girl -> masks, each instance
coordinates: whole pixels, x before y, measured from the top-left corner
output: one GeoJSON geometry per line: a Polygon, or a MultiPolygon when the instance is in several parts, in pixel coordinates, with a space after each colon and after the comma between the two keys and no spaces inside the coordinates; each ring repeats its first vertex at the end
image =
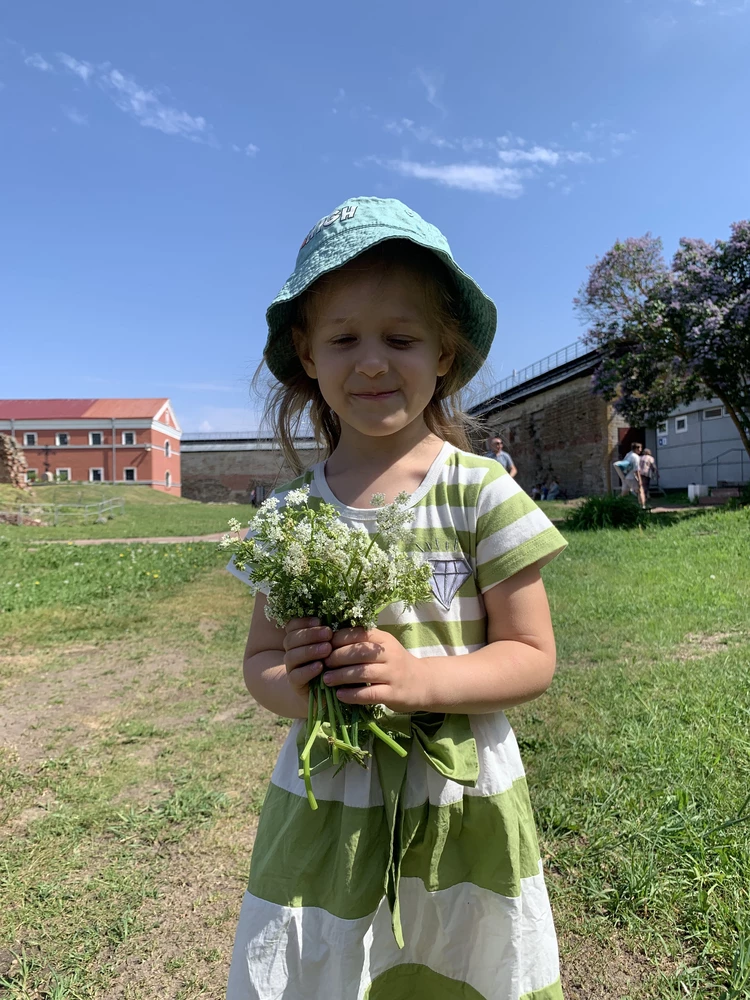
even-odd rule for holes
{"type": "Polygon", "coordinates": [[[279,383],[269,405],[285,456],[293,462],[292,434],[306,412],[328,457],[277,493],[281,503],[289,489],[309,484],[310,494],[336,506],[344,522],[373,530],[372,494],[409,492],[413,517],[409,545],[432,563],[434,599],[407,612],[398,604],[385,609],[375,630],[343,629],[333,634],[314,619],[293,620],[282,631],[264,617],[265,595],[257,596],[244,662],[244,678],[252,696],[272,712],[299,720],[307,718],[307,684],[320,673],[344,704],[383,705],[409,756],[404,760],[387,747],[374,747],[367,770],[354,764],[313,774],[313,788],[320,807],[312,813],[298,771],[298,723],[293,726],[275,767],[261,816],[229,974],[228,1000],[561,1000],[557,947],[524,773],[516,742],[503,710],[541,695],[551,683],[555,665],[554,637],[539,568],[565,546],[562,537],[498,462],[471,454],[466,421],[451,401],[486,359],[497,323],[495,305],[455,263],[443,235],[398,201],[357,197],[320,221],[304,239],[293,274],[267,312],[269,334],[263,358],[279,383]]]}

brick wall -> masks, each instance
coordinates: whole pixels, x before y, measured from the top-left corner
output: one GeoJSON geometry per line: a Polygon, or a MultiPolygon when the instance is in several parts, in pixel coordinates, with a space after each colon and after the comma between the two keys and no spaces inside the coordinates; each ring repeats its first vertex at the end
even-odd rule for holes
{"type": "Polygon", "coordinates": [[[617,457],[618,429],[628,424],[612,412],[611,406],[591,393],[591,378],[588,374],[540,391],[502,409],[487,417],[487,425],[491,432],[500,434],[518,469],[518,483],[527,490],[556,476],[562,488],[570,497],[606,493],[611,487],[613,472],[611,464],[617,457]]]}
{"type": "MultiPolygon", "coordinates": [[[[258,486],[269,489],[293,479],[294,473],[282,460],[279,450],[241,450],[201,451],[186,450],[183,445],[181,459],[182,496],[204,502],[250,502],[250,491],[258,486]]],[[[303,461],[313,465],[318,455],[313,449],[300,452],[303,461]]]]}

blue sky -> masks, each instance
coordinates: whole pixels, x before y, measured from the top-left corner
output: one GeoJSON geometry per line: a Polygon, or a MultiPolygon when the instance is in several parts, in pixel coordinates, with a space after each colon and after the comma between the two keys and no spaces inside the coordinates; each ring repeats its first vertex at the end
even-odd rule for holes
{"type": "Polygon", "coordinates": [[[498,379],[577,339],[581,329],[570,305],[590,263],[618,238],[653,231],[671,254],[681,234],[713,239],[727,235],[730,221],[747,216],[750,185],[750,0],[529,0],[513,4],[488,0],[302,4],[213,0],[212,4],[29,1],[6,7],[0,27],[0,185],[2,199],[0,258],[0,397],[171,396],[184,430],[253,428],[258,404],[247,389],[265,340],[264,309],[290,272],[299,243],[314,223],[351,195],[372,194],[401,198],[445,231],[458,261],[497,302],[500,320],[488,378],[498,379]]]}

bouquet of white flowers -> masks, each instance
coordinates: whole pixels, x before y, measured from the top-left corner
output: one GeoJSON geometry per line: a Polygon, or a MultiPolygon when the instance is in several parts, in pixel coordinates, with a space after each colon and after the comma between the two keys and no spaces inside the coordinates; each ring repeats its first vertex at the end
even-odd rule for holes
{"type": "MultiPolygon", "coordinates": [[[[266,500],[249,524],[251,536],[242,540],[239,521],[229,521],[231,532],[223,537],[221,547],[232,550],[235,567],[248,572],[251,589],[267,592],[266,616],[283,628],[292,618],[315,617],[333,630],[346,627],[374,628],[380,611],[397,600],[410,607],[431,597],[429,565],[400,546],[410,514],[407,493],[400,494],[392,504],[386,506],[384,494],[374,494],[370,503],[380,508],[372,536],[363,528],[351,528],[341,522],[334,506],[315,499],[310,503],[309,486],[290,491],[281,510],[276,496],[266,500]]],[[[383,710],[344,705],[319,676],[310,685],[305,743],[300,755],[301,770],[311,808],[318,808],[311,787],[310,753],[321,733],[327,740],[332,764],[342,765],[351,759],[365,765],[368,739],[379,738],[402,756],[407,753],[377,722],[385,724],[383,710]]]]}

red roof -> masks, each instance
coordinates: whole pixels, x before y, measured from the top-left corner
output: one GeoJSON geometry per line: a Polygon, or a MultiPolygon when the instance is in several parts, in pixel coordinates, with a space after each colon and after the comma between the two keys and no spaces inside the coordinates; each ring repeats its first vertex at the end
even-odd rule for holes
{"type": "Polygon", "coordinates": [[[149,398],[145,399],[84,399],[0,400],[0,420],[45,420],[99,418],[137,419],[142,418],[153,419],[168,402],[167,398],[149,398]]]}

